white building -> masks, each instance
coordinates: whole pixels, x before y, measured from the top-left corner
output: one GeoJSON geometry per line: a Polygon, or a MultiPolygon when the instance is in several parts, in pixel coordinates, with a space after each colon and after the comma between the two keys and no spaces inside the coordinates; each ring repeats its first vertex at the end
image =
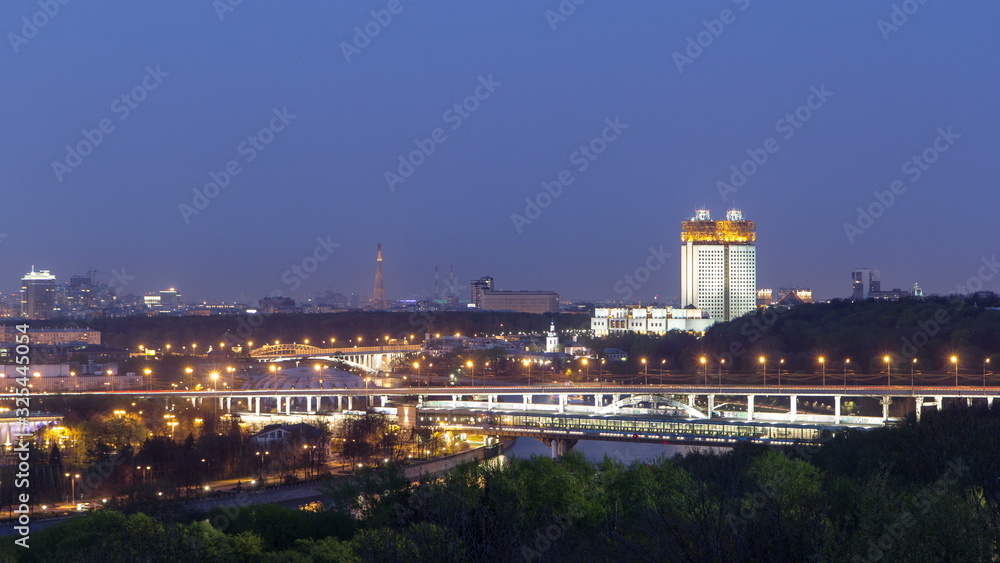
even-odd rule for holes
{"type": "Polygon", "coordinates": [[[728,210],[725,221],[713,221],[708,210],[697,210],[691,220],[682,222],[681,270],[681,304],[706,311],[713,320],[728,321],[755,310],[756,300],[756,254],[755,250],[756,230],[755,222],[744,220],[741,210],[728,210]]]}
{"type": "Polygon", "coordinates": [[[663,335],[672,330],[678,330],[688,332],[703,332],[715,322],[705,311],[693,307],[681,308],[596,308],[592,319],[591,328],[595,336],[607,336],[613,334],[631,333],[663,335]]]}

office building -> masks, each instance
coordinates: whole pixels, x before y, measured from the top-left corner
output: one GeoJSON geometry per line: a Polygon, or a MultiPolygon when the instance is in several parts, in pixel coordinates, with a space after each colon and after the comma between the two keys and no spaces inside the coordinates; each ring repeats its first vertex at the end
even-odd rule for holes
{"type": "Polygon", "coordinates": [[[745,220],[741,211],[735,209],[727,211],[726,220],[713,221],[708,210],[697,210],[690,220],[682,222],[681,241],[681,307],[691,306],[707,312],[713,320],[728,321],[754,310],[757,298],[756,287],[756,222],[745,220]]]}
{"type": "Polygon", "coordinates": [[[481,300],[483,310],[508,311],[531,313],[554,313],[559,311],[559,294],[551,291],[486,291],[482,293],[481,300]]]}
{"type": "Polygon", "coordinates": [[[494,290],[494,282],[493,277],[485,276],[477,280],[472,280],[470,283],[470,303],[478,308],[482,308],[482,295],[486,292],[494,290]]]}
{"type": "Polygon", "coordinates": [[[878,292],[882,291],[882,272],[877,268],[856,268],[851,274],[851,298],[857,301],[863,301],[869,298],[872,292],[878,292]]]}
{"type": "Polygon", "coordinates": [[[32,265],[32,270],[22,278],[21,297],[22,301],[21,316],[27,319],[51,319],[56,317],[57,313],[55,306],[56,290],[56,278],[47,269],[36,272],[32,265]]]}
{"type": "Polygon", "coordinates": [[[596,308],[591,321],[591,329],[595,336],[601,337],[610,335],[630,333],[663,335],[672,330],[702,333],[716,321],[710,318],[707,312],[692,306],[682,308],[643,307],[596,308]]]}

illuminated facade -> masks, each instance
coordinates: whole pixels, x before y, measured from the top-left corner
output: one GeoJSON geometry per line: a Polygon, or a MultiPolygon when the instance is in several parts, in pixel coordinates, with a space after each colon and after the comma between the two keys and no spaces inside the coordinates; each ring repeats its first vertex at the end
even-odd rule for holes
{"type": "Polygon", "coordinates": [[[21,296],[22,300],[21,315],[27,319],[51,319],[56,317],[55,301],[56,295],[56,278],[47,270],[35,271],[33,267],[31,271],[22,278],[21,296]]]}
{"type": "Polygon", "coordinates": [[[591,321],[591,329],[595,336],[601,337],[616,334],[630,333],[663,335],[672,330],[702,333],[715,322],[706,312],[694,307],[674,308],[637,307],[635,308],[596,308],[591,321]]]}
{"type": "Polygon", "coordinates": [[[754,310],[757,302],[756,281],[756,223],[743,218],[742,212],[736,209],[727,211],[726,220],[713,221],[708,210],[697,210],[692,220],[682,221],[681,246],[681,305],[691,305],[707,312],[716,321],[728,321],[754,310]]]}

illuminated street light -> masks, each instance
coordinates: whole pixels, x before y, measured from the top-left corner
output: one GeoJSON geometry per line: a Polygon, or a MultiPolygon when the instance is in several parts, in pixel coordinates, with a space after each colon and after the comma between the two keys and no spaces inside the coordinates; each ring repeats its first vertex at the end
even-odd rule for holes
{"type": "Polygon", "coordinates": [[[819,364],[820,362],[822,373],[822,383],[824,387],[826,385],[826,381],[825,377],[826,373],[825,368],[825,357],[821,356],[818,359],[819,364]]]}
{"type": "Polygon", "coordinates": [[[958,357],[954,355],[950,357],[950,361],[954,364],[955,370],[955,385],[957,388],[958,384],[958,357]]]}
{"type": "Polygon", "coordinates": [[[763,356],[758,357],[758,361],[761,365],[762,372],[763,378],[763,384],[766,385],[766,358],[763,356]]]}
{"type": "Polygon", "coordinates": [[[643,366],[643,370],[645,378],[645,384],[648,385],[648,379],[647,362],[646,358],[641,358],[641,362],[643,366]]]}
{"type": "Polygon", "coordinates": [[[886,365],[887,369],[887,385],[891,386],[891,365],[890,360],[892,359],[888,356],[884,356],[883,359],[886,365]]]}

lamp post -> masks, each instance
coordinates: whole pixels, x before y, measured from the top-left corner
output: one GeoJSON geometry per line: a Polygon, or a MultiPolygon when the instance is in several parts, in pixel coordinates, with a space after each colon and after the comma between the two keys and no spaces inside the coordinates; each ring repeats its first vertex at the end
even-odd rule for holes
{"type": "Polygon", "coordinates": [[[720,359],[719,368],[719,385],[721,389],[722,383],[722,373],[723,365],[725,362],[725,358],[721,358],[723,359],[720,359]]]}
{"type": "Polygon", "coordinates": [[[883,359],[886,365],[887,369],[887,385],[891,387],[891,365],[890,360],[892,359],[888,356],[884,356],[883,359]]]}
{"type": "Polygon", "coordinates": [[[848,366],[850,363],[850,358],[846,358],[845,360],[844,367],[844,385],[846,388],[847,384],[847,372],[848,366]]]}
{"type": "Polygon", "coordinates": [[[277,367],[272,363],[269,367],[269,371],[271,372],[273,387],[274,390],[277,390],[277,367]]]}
{"type": "Polygon", "coordinates": [[[957,388],[958,384],[958,360],[957,356],[952,356],[950,357],[950,361],[954,364],[955,370],[955,385],[957,388]]]}
{"type": "Polygon", "coordinates": [[[414,362],[413,365],[416,370],[417,368],[418,374],[418,387],[421,383],[421,374],[420,369],[421,367],[419,362],[414,362]]]}
{"type": "Polygon", "coordinates": [[[647,362],[646,358],[641,358],[641,362],[643,366],[643,370],[645,379],[645,385],[648,385],[648,379],[647,362]]]}
{"type": "Polygon", "coordinates": [[[818,359],[818,360],[821,366],[822,374],[822,385],[826,387],[826,381],[825,362],[825,358],[821,355],[818,359]]]}
{"type": "Polygon", "coordinates": [[[80,478],[80,474],[75,474],[65,473],[65,477],[71,478],[71,503],[75,503],[76,499],[75,494],[75,481],[80,478]]]}
{"type": "Polygon", "coordinates": [[[474,381],[474,363],[471,361],[466,361],[466,366],[469,371],[471,378],[471,386],[473,387],[475,386],[474,381]]]}
{"type": "Polygon", "coordinates": [[[186,367],[185,370],[186,378],[192,378],[192,375],[194,370],[190,367],[186,367]]]}
{"type": "Polygon", "coordinates": [[[589,360],[588,358],[584,358],[581,360],[585,368],[585,379],[589,381],[589,360]]]}
{"type": "Polygon", "coordinates": [[[531,362],[526,359],[522,361],[522,363],[525,367],[527,371],[528,383],[529,386],[531,386],[531,375],[530,366],[531,362]]]}
{"type": "Polygon", "coordinates": [[[143,372],[146,377],[147,387],[147,391],[151,390],[151,380],[150,376],[152,372],[153,371],[149,368],[144,368],[143,372]]]}
{"type": "Polygon", "coordinates": [[[983,386],[985,389],[986,385],[986,369],[988,365],[990,362],[990,358],[986,358],[984,361],[983,374],[983,386]]]}
{"type": "Polygon", "coordinates": [[[784,362],[784,358],[780,358],[779,361],[777,371],[777,383],[780,388],[780,383],[781,367],[784,362]]]}
{"type": "Polygon", "coordinates": [[[763,385],[767,386],[766,385],[766,358],[763,356],[759,356],[758,360],[761,365],[763,380],[763,385]]]}
{"type": "Polygon", "coordinates": [[[705,383],[707,386],[707,373],[708,369],[707,362],[707,358],[704,356],[699,357],[699,361],[702,366],[705,378],[705,383]]]}
{"type": "Polygon", "coordinates": [[[918,359],[914,358],[911,361],[911,388],[915,387],[914,386],[914,375],[915,365],[918,359]]]}

